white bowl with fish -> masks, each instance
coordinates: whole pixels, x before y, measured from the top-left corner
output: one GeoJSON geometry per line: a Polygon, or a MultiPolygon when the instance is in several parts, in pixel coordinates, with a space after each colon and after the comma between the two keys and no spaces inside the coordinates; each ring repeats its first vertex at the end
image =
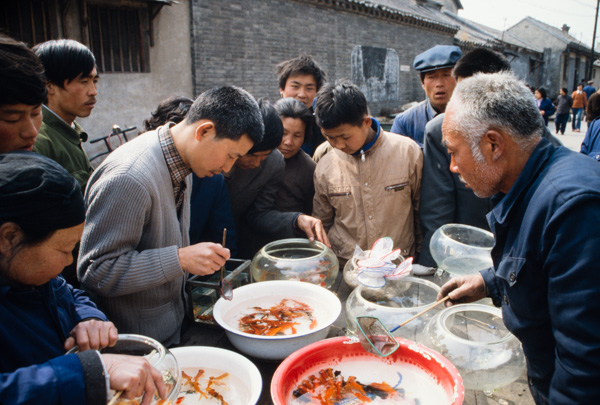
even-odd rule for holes
{"type": "Polygon", "coordinates": [[[181,371],[181,386],[179,394],[175,403],[179,405],[186,405],[215,404],[226,403],[230,405],[253,405],[258,402],[262,389],[262,380],[259,370],[252,362],[240,354],[227,350],[219,348],[199,346],[177,347],[170,350],[177,360],[181,371]]]}
{"type": "Polygon", "coordinates": [[[255,358],[266,360],[281,360],[293,352],[307,345],[326,338],[331,326],[337,319],[341,312],[341,302],[337,296],[325,288],[305,282],[285,280],[254,283],[242,286],[233,290],[233,298],[230,302],[221,297],[214,306],[213,315],[216,321],[225,331],[231,343],[240,351],[255,358]]]}

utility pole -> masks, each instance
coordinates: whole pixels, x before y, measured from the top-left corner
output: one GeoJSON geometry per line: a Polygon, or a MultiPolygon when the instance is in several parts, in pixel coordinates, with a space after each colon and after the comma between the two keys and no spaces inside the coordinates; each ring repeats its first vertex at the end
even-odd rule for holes
{"type": "Polygon", "coordinates": [[[587,74],[587,80],[590,80],[592,77],[592,73],[594,66],[595,59],[594,54],[596,38],[596,32],[598,20],[598,15],[600,4],[600,0],[598,0],[597,3],[596,11],[595,20],[591,50],[591,55],[588,73],[587,74]]]}

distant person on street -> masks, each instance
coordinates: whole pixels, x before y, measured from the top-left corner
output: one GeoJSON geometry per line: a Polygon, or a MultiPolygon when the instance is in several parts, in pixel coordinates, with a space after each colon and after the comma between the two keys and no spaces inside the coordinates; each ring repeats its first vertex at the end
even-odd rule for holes
{"type": "Polygon", "coordinates": [[[583,91],[585,92],[588,99],[589,99],[592,94],[596,92],[596,88],[594,87],[593,86],[593,82],[594,81],[590,80],[586,83],[588,84],[584,87],[583,86],[583,91]]]}
{"type": "Polygon", "coordinates": [[[549,117],[554,114],[555,110],[555,106],[552,102],[547,96],[546,90],[542,87],[535,89],[534,95],[537,101],[538,108],[544,120],[545,125],[548,126],[549,117]]]}
{"type": "Polygon", "coordinates": [[[583,113],[587,106],[587,96],[585,92],[583,92],[583,86],[584,85],[580,84],[577,86],[577,90],[572,93],[572,97],[573,101],[572,109],[573,117],[572,128],[574,132],[580,132],[581,122],[583,113]]]}
{"type": "Polygon", "coordinates": [[[426,124],[438,114],[443,113],[456,85],[456,81],[452,74],[453,67],[462,55],[462,51],[457,46],[437,45],[414,57],[413,68],[418,71],[421,79],[422,87],[426,94],[426,99],[417,105],[397,115],[394,119],[390,132],[406,136],[414,140],[422,147],[426,124]]]}
{"type": "Polygon", "coordinates": [[[573,100],[571,96],[567,94],[568,88],[564,87],[560,89],[560,94],[557,99],[557,104],[555,120],[556,134],[561,133],[559,134],[564,135],[570,112],[573,102],[573,100]]]}
{"type": "Polygon", "coordinates": [[[600,317],[600,272],[596,271],[600,258],[600,167],[596,162],[564,147],[555,147],[542,137],[544,125],[532,95],[520,80],[508,73],[480,74],[460,82],[448,106],[443,126],[443,139],[452,157],[450,167],[479,197],[491,197],[495,205],[487,217],[496,241],[492,251],[493,266],[476,275],[455,277],[442,286],[437,298],[450,297],[446,305],[472,302],[490,296],[494,305],[502,308],[502,319],[509,331],[520,340],[527,362],[527,374],[530,391],[536,404],[596,404],[600,395],[600,327],[597,322],[600,317]]]}

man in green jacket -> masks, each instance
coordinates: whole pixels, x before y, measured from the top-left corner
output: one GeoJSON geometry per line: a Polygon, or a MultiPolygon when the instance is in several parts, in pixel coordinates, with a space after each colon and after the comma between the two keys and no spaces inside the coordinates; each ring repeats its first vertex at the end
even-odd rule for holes
{"type": "Polygon", "coordinates": [[[78,117],[85,117],[89,116],[96,102],[98,75],[95,64],[95,57],[89,49],[77,41],[62,39],[48,41],[37,45],[33,49],[42,62],[46,71],[47,85],[47,99],[42,108],[43,120],[34,151],[53,159],[60,164],[72,175],[76,178],[83,191],[93,170],[90,164],[88,156],[82,147],[82,141],[87,140],[87,135],[79,124],[74,120],[78,117]]]}

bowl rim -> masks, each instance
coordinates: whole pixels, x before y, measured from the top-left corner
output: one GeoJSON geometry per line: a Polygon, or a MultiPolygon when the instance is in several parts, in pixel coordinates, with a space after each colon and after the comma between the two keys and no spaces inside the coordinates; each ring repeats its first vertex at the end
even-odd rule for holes
{"type": "Polygon", "coordinates": [[[480,249],[486,251],[490,251],[493,249],[495,242],[495,237],[493,233],[484,229],[477,227],[469,225],[457,223],[451,223],[445,224],[438,228],[439,232],[455,243],[461,245],[474,249],[480,249]],[[475,246],[464,243],[455,239],[450,238],[446,235],[445,230],[451,227],[458,227],[476,231],[490,238],[491,238],[492,244],[490,247],[475,246]]]}
{"type": "Polygon", "coordinates": [[[316,239],[312,243],[309,239],[303,238],[287,238],[274,241],[267,244],[260,249],[259,254],[261,254],[265,257],[271,260],[278,261],[282,261],[282,260],[294,262],[307,260],[316,258],[331,249],[316,239]],[[302,243],[308,246],[317,246],[320,250],[316,255],[299,258],[286,258],[276,257],[266,251],[276,245],[284,244],[285,243],[302,243]]]}
{"type": "Polygon", "coordinates": [[[480,342],[462,338],[454,334],[447,328],[446,323],[448,317],[457,313],[466,311],[483,312],[497,316],[502,319],[502,311],[498,308],[487,305],[474,303],[469,303],[465,304],[457,304],[443,309],[429,322],[434,322],[438,324],[441,329],[446,333],[449,338],[458,342],[474,347],[492,347],[503,344],[517,338],[507,329],[506,336],[493,342],[480,342]]]}
{"type": "Polygon", "coordinates": [[[244,332],[232,327],[222,318],[221,313],[225,310],[221,308],[232,304],[234,301],[227,301],[221,297],[216,302],[213,309],[213,316],[215,320],[225,331],[242,337],[255,339],[270,340],[276,341],[294,339],[304,337],[323,330],[330,327],[337,320],[341,313],[342,309],[342,305],[337,295],[330,291],[324,287],[319,286],[306,282],[291,280],[267,280],[269,281],[256,282],[237,287],[233,291],[235,301],[236,291],[253,289],[257,286],[263,286],[267,283],[272,284],[281,284],[286,283],[286,287],[292,283],[298,288],[304,288],[315,291],[322,292],[330,298],[336,298],[331,300],[335,308],[329,308],[334,310],[335,314],[332,321],[323,325],[319,325],[314,329],[306,333],[290,335],[274,336],[256,335],[244,332]]]}
{"type": "MultiPolygon", "coordinates": [[[[364,298],[362,295],[363,290],[367,288],[373,290],[382,289],[380,288],[375,288],[366,286],[360,283],[356,288],[356,294],[357,298],[360,302],[369,306],[378,310],[390,312],[395,312],[399,313],[404,312],[412,312],[417,310],[423,309],[431,305],[435,300],[429,303],[419,306],[405,308],[401,308],[391,307],[383,305],[373,303],[364,298]]],[[[440,286],[428,280],[421,278],[413,276],[408,276],[402,278],[398,280],[391,280],[390,282],[401,282],[407,281],[416,282],[424,285],[438,292],[440,291],[440,286]]],[[[348,303],[348,300],[345,302],[348,303]]]]}
{"type": "MultiPolygon", "coordinates": [[[[281,385],[284,380],[283,370],[291,367],[301,359],[307,356],[310,351],[315,349],[320,346],[326,347],[349,343],[360,345],[358,342],[353,342],[351,337],[345,336],[341,336],[322,340],[313,343],[295,351],[282,361],[275,371],[271,380],[270,390],[271,398],[275,404],[278,396],[276,385],[281,385]]],[[[407,339],[399,337],[395,337],[401,347],[409,348],[413,346],[413,350],[421,354],[424,358],[431,357],[435,358],[443,368],[447,370],[455,381],[453,402],[450,405],[459,405],[463,403],[465,391],[461,375],[457,368],[445,357],[434,350],[423,345],[407,339]]],[[[390,358],[386,357],[383,361],[390,358]]],[[[370,354],[374,357],[378,356],[370,354]]]]}
{"type": "MultiPolygon", "coordinates": [[[[260,398],[264,384],[263,383],[262,376],[256,365],[246,357],[240,354],[230,350],[209,346],[182,346],[170,349],[170,350],[177,361],[177,353],[181,353],[190,351],[195,352],[202,356],[206,354],[202,352],[210,352],[233,359],[245,364],[248,368],[251,375],[255,380],[251,381],[247,381],[242,378],[239,379],[252,386],[248,387],[252,390],[253,384],[260,381],[260,388],[257,393],[251,395],[250,404],[256,404],[260,398]]],[[[211,367],[219,368],[218,367],[211,365],[211,367]]]]}

